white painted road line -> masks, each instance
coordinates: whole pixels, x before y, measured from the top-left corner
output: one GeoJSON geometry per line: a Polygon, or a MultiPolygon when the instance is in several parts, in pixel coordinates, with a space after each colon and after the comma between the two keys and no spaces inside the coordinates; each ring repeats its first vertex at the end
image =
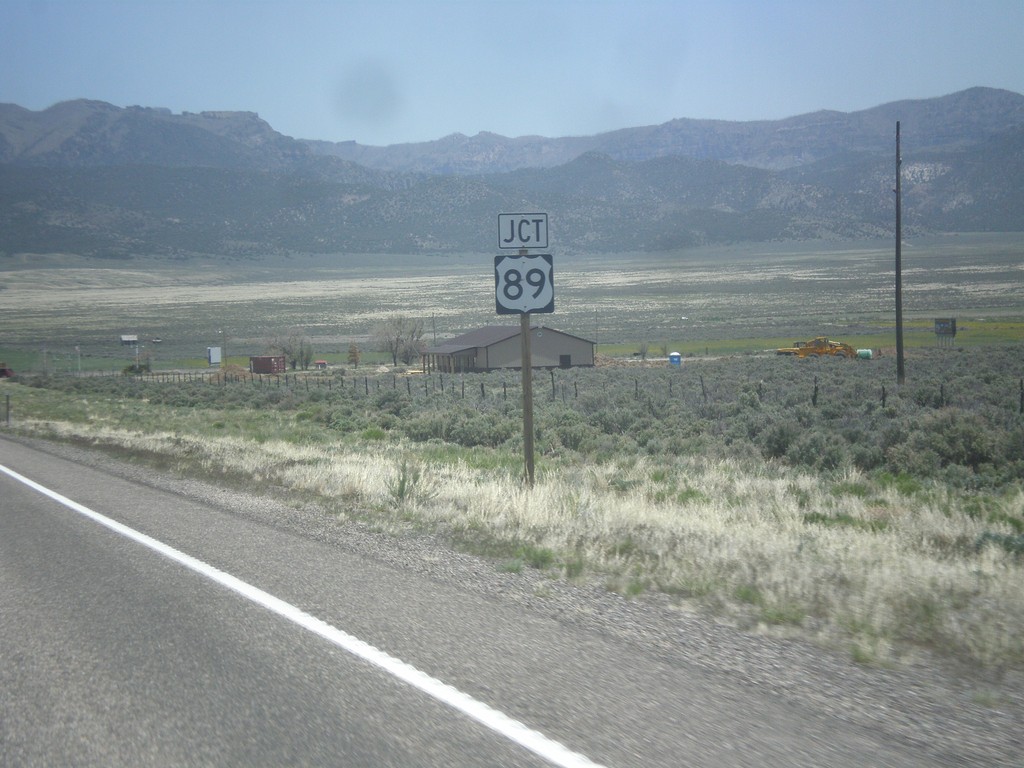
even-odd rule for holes
{"type": "Polygon", "coordinates": [[[155,539],[96,512],[0,464],[0,472],[80,514],[131,540],[136,542],[235,592],[325,639],[355,656],[372,664],[456,710],[557,766],[568,768],[600,768],[599,764],[461,691],[428,675],[412,666],[260,589],[155,539]]]}

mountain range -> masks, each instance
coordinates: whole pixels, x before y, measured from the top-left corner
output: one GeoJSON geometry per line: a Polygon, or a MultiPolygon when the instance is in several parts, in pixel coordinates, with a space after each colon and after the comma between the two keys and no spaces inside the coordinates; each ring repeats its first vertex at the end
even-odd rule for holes
{"type": "Polygon", "coordinates": [[[37,111],[0,103],[0,255],[70,253],[107,258],[205,256],[243,258],[292,253],[495,253],[498,212],[548,211],[552,250],[608,252],[679,249],[703,244],[769,240],[844,239],[891,236],[894,216],[895,125],[901,123],[904,234],[958,231],[1024,231],[1024,95],[981,87],[937,98],[896,102],[857,112],[822,111],[781,120],[741,122],[682,119],[584,137],[505,137],[488,133],[382,147],[299,139],[282,135],[252,112],[173,113],[167,109],[75,100],[37,111]]]}

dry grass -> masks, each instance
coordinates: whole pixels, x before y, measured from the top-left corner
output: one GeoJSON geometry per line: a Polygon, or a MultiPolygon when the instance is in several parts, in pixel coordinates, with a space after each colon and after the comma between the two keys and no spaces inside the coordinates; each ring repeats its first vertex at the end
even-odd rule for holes
{"type": "MultiPolygon", "coordinates": [[[[1019,668],[1024,662],[1024,568],[1018,557],[997,547],[975,547],[980,536],[994,527],[967,515],[948,513],[952,501],[939,490],[908,495],[851,473],[837,483],[775,465],[746,466],[730,461],[682,457],[669,466],[637,459],[587,466],[544,466],[532,491],[507,469],[474,469],[462,461],[430,460],[421,445],[378,441],[372,448],[139,431],[93,422],[23,421],[18,428],[29,433],[84,440],[140,455],[163,456],[189,471],[287,489],[296,497],[312,498],[341,518],[358,516],[387,531],[431,530],[505,560],[525,550],[550,554],[540,562],[571,577],[595,580],[631,596],[649,589],[671,594],[693,608],[713,611],[751,629],[811,637],[831,647],[845,647],[861,662],[888,663],[925,648],[992,668],[1019,668]]],[[[1000,500],[1008,517],[1024,515],[1024,495],[1019,491],[1000,500]]]]}

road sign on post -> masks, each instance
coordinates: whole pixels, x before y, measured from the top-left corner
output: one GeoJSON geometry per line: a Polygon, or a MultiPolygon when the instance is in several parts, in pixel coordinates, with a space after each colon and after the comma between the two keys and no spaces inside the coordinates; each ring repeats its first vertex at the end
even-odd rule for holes
{"type": "Polygon", "coordinates": [[[497,314],[550,313],[554,312],[553,259],[550,254],[528,255],[521,253],[517,255],[500,255],[495,257],[495,297],[497,314]]]}
{"type": "Polygon", "coordinates": [[[521,326],[521,361],[523,404],[523,428],[526,481],[531,488],[534,484],[534,435],[532,405],[532,367],[530,337],[530,313],[552,313],[554,309],[553,260],[550,254],[529,254],[529,249],[548,249],[548,218],[546,213],[513,214],[499,214],[498,249],[516,249],[517,255],[503,254],[495,257],[495,290],[496,312],[500,314],[519,314],[521,326]]]}
{"type": "Polygon", "coordinates": [[[543,250],[548,248],[548,218],[546,213],[509,213],[499,215],[498,248],[503,249],[520,250],[518,249],[536,249],[543,250]]]}

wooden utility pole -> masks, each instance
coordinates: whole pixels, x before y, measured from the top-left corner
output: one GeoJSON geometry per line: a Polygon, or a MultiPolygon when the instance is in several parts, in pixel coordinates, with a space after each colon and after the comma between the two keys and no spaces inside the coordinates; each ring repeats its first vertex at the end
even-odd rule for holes
{"type": "Polygon", "coordinates": [[[903,332],[902,297],[902,275],[901,254],[902,234],[901,211],[901,160],[900,137],[900,122],[896,121],[896,180],[895,193],[896,197],[895,240],[895,295],[896,329],[897,381],[897,385],[903,385],[905,381],[904,345],[903,332]]]}
{"type": "Polygon", "coordinates": [[[534,487],[534,437],[531,348],[530,341],[530,316],[529,312],[522,312],[521,317],[521,338],[523,417],[524,454],[526,475],[526,481],[529,487],[534,487]]]}

